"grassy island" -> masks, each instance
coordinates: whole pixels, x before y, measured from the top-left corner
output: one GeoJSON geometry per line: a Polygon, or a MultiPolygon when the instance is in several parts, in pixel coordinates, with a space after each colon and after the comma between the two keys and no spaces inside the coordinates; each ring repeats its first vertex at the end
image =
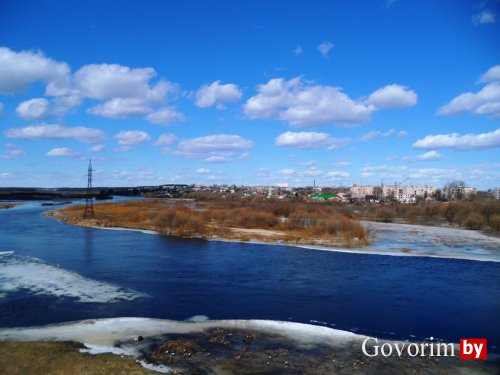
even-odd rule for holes
{"type": "Polygon", "coordinates": [[[97,227],[116,227],[133,229],[152,230],[167,235],[196,238],[206,238],[245,241],[258,241],[331,247],[344,246],[356,246],[368,243],[367,233],[361,224],[354,218],[342,213],[342,207],[333,203],[319,203],[299,201],[273,201],[264,199],[231,201],[221,200],[203,201],[199,200],[150,199],[152,200],[114,203],[103,203],[94,205],[95,211],[95,219],[86,219],[82,217],[84,207],[79,205],[48,212],[49,216],[70,224],[97,227]]]}

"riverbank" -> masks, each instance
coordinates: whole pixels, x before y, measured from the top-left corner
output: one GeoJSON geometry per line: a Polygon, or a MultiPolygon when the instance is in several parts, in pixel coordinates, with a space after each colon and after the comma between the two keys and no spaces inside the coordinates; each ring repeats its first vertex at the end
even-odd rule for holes
{"type": "MultiPolygon", "coordinates": [[[[15,371],[14,359],[18,354],[31,353],[37,348],[41,349],[34,361],[21,361],[25,369],[44,360],[53,361],[64,367],[71,359],[76,369],[84,364],[90,369],[87,373],[134,373],[151,373],[134,365],[139,363],[146,368],[165,373],[206,375],[211,374],[229,375],[260,374],[300,374],[321,375],[341,373],[362,373],[366,374],[397,373],[443,374],[452,373],[468,373],[495,374],[499,367],[498,358],[490,353],[488,361],[461,361],[458,357],[459,349],[457,344],[447,346],[449,357],[410,356],[406,349],[401,356],[366,356],[362,350],[363,341],[369,337],[324,327],[290,322],[247,320],[196,321],[203,319],[199,317],[195,321],[187,322],[141,318],[122,318],[91,320],[64,324],[27,328],[0,329],[0,340],[9,342],[0,343],[0,347],[9,349],[9,355],[0,355],[0,369],[7,361],[15,371]],[[92,372],[93,363],[103,366],[100,372],[92,372]],[[56,349],[61,355],[54,359],[54,353],[46,348],[56,349]],[[24,340],[39,341],[34,342],[19,343],[24,340]],[[49,339],[53,343],[39,343],[49,339]]],[[[407,347],[409,342],[379,341],[378,346],[385,343],[407,347]]],[[[374,349],[369,343],[366,348],[371,355],[374,349]]],[[[67,372],[59,370],[58,374],[72,373],[70,367],[67,372]]],[[[427,344],[435,345],[431,339],[427,344]]]]}
{"type": "Polygon", "coordinates": [[[82,226],[102,228],[121,228],[153,231],[162,234],[188,238],[231,240],[245,242],[275,243],[345,248],[365,246],[369,240],[363,227],[356,221],[339,214],[334,216],[322,215],[324,210],[331,210],[331,208],[316,205],[296,207],[295,216],[282,217],[273,206],[256,207],[250,208],[224,207],[192,202],[188,205],[168,200],[143,201],[99,204],[94,206],[95,218],[82,218],[83,206],[69,206],[62,209],[47,212],[48,216],[69,224],[82,226]]]}
{"type": "MultiPolygon", "coordinates": [[[[282,231],[256,228],[252,229],[230,227],[213,231],[211,235],[190,235],[191,238],[200,238],[213,241],[223,241],[275,245],[285,245],[316,250],[377,255],[447,258],[480,261],[500,262],[500,238],[477,231],[437,226],[428,226],[408,224],[384,223],[372,221],[360,221],[370,240],[369,244],[359,244],[337,237],[325,241],[324,238],[303,239],[298,236],[291,237],[282,231]]],[[[48,211],[48,216],[69,224],[111,230],[126,230],[137,231],[149,234],[169,234],[160,232],[152,223],[146,226],[144,222],[133,223],[133,227],[123,227],[124,221],[115,222],[110,220],[103,222],[95,219],[87,220],[81,218],[81,210],[79,206],[75,206],[68,216],[69,207],[62,210],[48,211]]]]}

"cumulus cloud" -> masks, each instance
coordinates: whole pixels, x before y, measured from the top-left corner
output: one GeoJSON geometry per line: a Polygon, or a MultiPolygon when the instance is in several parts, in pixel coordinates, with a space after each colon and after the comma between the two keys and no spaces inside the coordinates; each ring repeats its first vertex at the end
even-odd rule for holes
{"type": "Polygon", "coordinates": [[[151,139],[149,135],[146,132],[137,130],[131,130],[127,131],[122,131],[115,135],[113,138],[117,140],[118,144],[121,146],[120,150],[124,151],[128,151],[132,146],[144,143],[151,139]]]}
{"type": "Polygon", "coordinates": [[[412,106],[417,103],[417,94],[412,90],[407,88],[407,87],[396,84],[391,84],[393,85],[388,85],[377,90],[370,95],[367,100],[367,103],[373,105],[378,108],[403,108],[412,106]]]}
{"type": "MultiPolygon", "coordinates": [[[[245,115],[252,119],[277,119],[286,121],[291,125],[297,127],[310,127],[330,123],[351,124],[361,124],[370,121],[373,114],[380,108],[366,101],[353,100],[338,87],[315,85],[303,81],[300,76],[287,81],[282,78],[275,78],[257,86],[258,94],[248,99],[244,106],[245,115]]],[[[408,97],[415,95],[411,90],[402,87],[396,90],[401,96],[384,94],[387,90],[383,91],[381,95],[375,95],[376,102],[382,105],[395,107],[410,104],[408,97]]]]}
{"type": "Polygon", "coordinates": [[[5,47],[0,47],[0,94],[13,94],[22,92],[29,88],[30,85],[38,81],[41,81],[53,87],[66,84],[70,71],[69,66],[65,63],[57,62],[44,56],[40,51],[27,51],[15,52],[5,47]]]}
{"type": "Polygon", "coordinates": [[[177,138],[174,134],[169,134],[164,134],[160,135],[158,139],[154,144],[156,146],[163,146],[170,145],[176,142],[177,138]]]}
{"type": "Polygon", "coordinates": [[[196,173],[201,174],[206,174],[210,173],[210,170],[206,168],[199,168],[196,172],[196,173]]]}
{"type": "Polygon", "coordinates": [[[331,123],[359,124],[369,121],[373,112],[375,111],[375,107],[351,99],[337,87],[304,84],[300,76],[287,81],[282,78],[271,79],[267,83],[258,85],[258,94],[248,99],[244,106],[244,112],[249,118],[280,119],[298,127],[305,127],[331,123]]]}
{"type": "Polygon", "coordinates": [[[152,68],[131,68],[115,64],[92,64],[84,66],[75,73],[74,78],[74,82],[76,86],[86,97],[103,100],[114,98],[131,98],[142,99],[150,101],[161,101],[169,90],[173,89],[174,85],[167,81],[162,80],[152,87],[149,81],[156,75],[156,71],[152,68]]]}
{"type": "Polygon", "coordinates": [[[157,124],[168,124],[183,119],[182,115],[171,108],[163,107],[155,110],[156,106],[161,105],[168,93],[175,93],[178,89],[176,85],[166,80],[161,80],[154,84],[150,81],[158,74],[153,68],[132,68],[116,64],[91,64],[83,67],[74,74],[73,83],[77,91],[82,95],[88,98],[105,101],[87,110],[88,113],[109,118],[124,118],[138,116],[145,116],[151,122],[157,124]]]}
{"type": "Polygon", "coordinates": [[[440,160],[444,157],[436,151],[432,150],[425,153],[412,157],[405,157],[404,156],[403,161],[409,162],[416,161],[436,161],[440,160]]]}
{"type": "Polygon", "coordinates": [[[479,83],[485,83],[495,81],[500,81],[500,65],[496,65],[488,69],[488,71],[480,76],[479,83]]]}
{"type": "Polygon", "coordinates": [[[472,23],[475,25],[479,25],[495,23],[496,19],[496,14],[492,11],[488,9],[485,9],[480,12],[472,17],[472,23]]]}
{"type": "Polygon", "coordinates": [[[17,108],[16,107],[16,112],[21,118],[29,120],[40,120],[45,119],[51,116],[50,106],[48,100],[44,98],[36,98],[27,100],[19,104],[17,108]]]}
{"type": "Polygon", "coordinates": [[[202,86],[197,90],[196,95],[196,103],[195,103],[198,107],[205,108],[214,106],[218,109],[223,109],[225,103],[231,102],[235,102],[241,99],[242,93],[238,86],[234,84],[221,84],[219,79],[209,85],[207,84],[202,86]]]}
{"type": "Polygon", "coordinates": [[[154,124],[163,125],[168,125],[178,121],[185,121],[185,116],[174,109],[169,107],[165,107],[160,109],[157,111],[151,113],[146,117],[149,122],[154,124]]]}
{"type": "Polygon", "coordinates": [[[491,68],[479,78],[479,82],[483,83],[487,83],[480,91],[475,93],[471,92],[467,92],[459,95],[451,101],[438,109],[437,114],[440,115],[457,115],[466,112],[471,112],[480,115],[487,115],[496,118],[500,118],[500,66],[498,65],[491,68]]]}
{"type": "Polygon", "coordinates": [[[324,147],[330,150],[336,149],[348,143],[351,140],[347,138],[335,138],[326,133],[314,132],[292,132],[288,131],[278,136],[275,141],[277,146],[302,149],[315,149],[324,147]]]}
{"type": "Polygon", "coordinates": [[[495,130],[490,132],[478,134],[469,134],[461,135],[456,133],[432,135],[428,135],[422,139],[417,140],[413,145],[413,149],[451,149],[463,151],[472,150],[478,150],[499,147],[500,145],[500,129],[495,130]]]}
{"type": "Polygon", "coordinates": [[[246,154],[241,152],[254,146],[254,142],[253,141],[245,139],[238,135],[226,134],[215,134],[217,135],[212,135],[184,140],[179,143],[173,154],[178,156],[192,158],[198,158],[203,159],[207,162],[212,163],[224,162],[238,158],[244,158],[246,154]]]}
{"type": "Polygon", "coordinates": [[[75,150],[65,147],[61,148],[54,148],[47,152],[45,156],[54,157],[63,157],[78,158],[82,156],[83,155],[79,152],[75,150]]]}
{"type": "Polygon", "coordinates": [[[41,124],[20,128],[12,128],[5,131],[4,135],[9,138],[20,139],[74,139],[86,143],[95,143],[104,140],[106,137],[103,131],[97,129],[78,126],[79,127],[65,127],[61,125],[41,124]]]}
{"type": "Polygon", "coordinates": [[[327,58],[329,55],[331,49],[333,49],[334,45],[334,44],[329,41],[325,41],[318,45],[318,50],[324,58],[327,58]]]}
{"type": "Polygon", "coordinates": [[[0,158],[5,159],[12,159],[16,157],[22,156],[25,153],[24,150],[12,144],[8,143],[6,144],[5,145],[5,149],[6,150],[1,153],[0,154],[0,158]]]}

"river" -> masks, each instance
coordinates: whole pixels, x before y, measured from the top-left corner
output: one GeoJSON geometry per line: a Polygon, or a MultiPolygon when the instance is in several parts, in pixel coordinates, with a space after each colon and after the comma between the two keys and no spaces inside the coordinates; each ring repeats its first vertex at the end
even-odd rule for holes
{"type": "MultiPolygon", "coordinates": [[[[206,316],[212,319],[263,319],[299,322],[325,326],[381,338],[419,340],[431,337],[445,341],[458,342],[461,337],[488,337],[489,350],[497,351],[500,343],[500,262],[418,256],[393,256],[316,250],[288,246],[182,239],[132,231],[106,230],[71,226],[43,216],[46,208],[37,203],[26,203],[11,209],[0,210],[0,327],[31,326],[93,318],[124,317],[143,317],[182,320],[195,316],[206,316]]],[[[411,249],[411,237],[398,236],[397,243],[379,234],[374,248],[411,249]]],[[[456,232],[439,231],[443,246],[457,247],[456,232]]],[[[480,253],[486,251],[471,236],[466,246],[480,253]]],[[[496,245],[490,243],[486,249],[494,254],[496,245]]],[[[437,242],[431,252],[440,251],[437,242]]]]}

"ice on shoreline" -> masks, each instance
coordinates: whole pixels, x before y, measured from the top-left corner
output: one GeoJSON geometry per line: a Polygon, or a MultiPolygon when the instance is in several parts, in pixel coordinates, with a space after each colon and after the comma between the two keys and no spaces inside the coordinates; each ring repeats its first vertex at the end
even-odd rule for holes
{"type": "Polygon", "coordinates": [[[62,297],[75,298],[77,302],[110,303],[122,301],[128,301],[143,297],[147,295],[135,291],[105,282],[99,281],[84,277],[77,273],[56,267],[48,264],[36,258],[26,257],[9,256],[0,258],[0,292],[6,294],[23,290],[28,290],[35,294],[44,294],[62,297]]]}
{"type": "Polygon", "coordinates": [[[35,327],[8,328],[0,329],[0,341],[76,341],[84,343],[95,350],[103,350],[107,347],[114,347],[115,343],[129,341],[139,336],[150,337],[166,334],[179,334],[198,333],[208,329],[218,328],[231,329],[244,329],[261,331],[286,337],[303,345],[311,345],[318,344],[335,346],[354,341],[362,341],[366,336],[326,327],[294,322],[263,320],[216,320],[197,322],[192,322],[142,318],[124,317],[122,318],[109,318],[35,327]]]}

